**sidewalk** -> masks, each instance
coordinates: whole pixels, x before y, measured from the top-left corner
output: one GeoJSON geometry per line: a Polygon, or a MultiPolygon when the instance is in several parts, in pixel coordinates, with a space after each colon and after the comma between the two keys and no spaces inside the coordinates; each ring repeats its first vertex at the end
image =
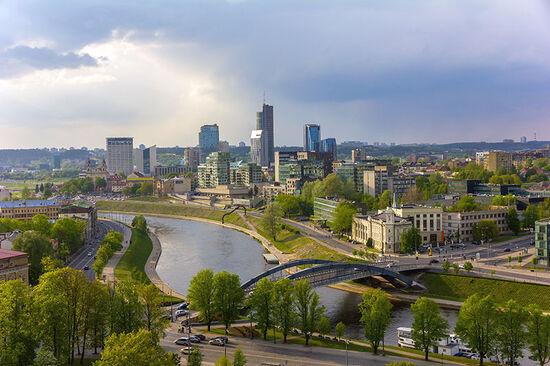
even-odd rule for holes
{"type": "Polygon", "coordinates": [[[123,248],[119,251],[115,253],[105,266],[103,270],[103,277],[106,282],[115,282],[115,268],[118,263],[128,248],[130,244],[131,234],[131,229],[125,225],[117,221],[110,219],[103,218],[101,219],[112,221],[122,226],[124,239],[122,245],[123,243],[123,248]]]}

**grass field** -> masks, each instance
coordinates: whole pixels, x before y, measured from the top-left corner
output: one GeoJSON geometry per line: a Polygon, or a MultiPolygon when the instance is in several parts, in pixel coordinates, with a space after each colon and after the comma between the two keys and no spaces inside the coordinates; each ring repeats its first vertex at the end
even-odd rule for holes
{"type": "Polygon", "coordinates": [[[420,282],[427,287],[426,296],[458,301],[463,301],[469,296],[475,293],[479,293],[485,295],[492,295],[497,303],[503,303],[512,298],[522,305],[537,304],[544,310],[550,310],[550,286],[524,283],[471,276],[450,274],[428,273],[424,273],[420,278],[420,282]]]}
{"type": "Polygon", "coordinates": [[[277,236],[277,241],[273,241],[264,229],[259,218],[249,216],[248,219],[255,227],[260,235],[271,241],[276,248],[285,253],[293,253],[296,258],[321,259],[339,261],[347,258],[346,256],[317,243],[311,239],[302,235],[301,233],[295,232],[291,229],[284,229],[279,232],[277,236]]]}
{"type": "Polygon", "coordinates": [[[492,240],[491,243],[498,243],[506,241],[515,239],[520,238],[528,234],[529,233],[522,233],[516,236],[512,235],[506,235],[500,236],[492,240]]]}
{"type": "Polygon", "coordinates": [[[138,282],[151,283],[146,274],[145,273],[145,265],[152,251],[153,245],[151,240],[147,234],[135,229],[132,229],[131,244],[120,260],[115,269],[115,277],[120,280],[126,280],[129,278],[138,282]]]}
{"type": "MultiPolygon", "coordinates": [[[[178,216],[185,216],[203,218],[217,221],[221,221],[222,216],[228,212],[219,210],[197,207],[186,206],[178,204],[155,203],[138,201],[98,201],[97,206],[98,210],[105,210],[120,211],[159,214],[178,216]]],[[[246,224],[238,214],[234,213],[225,217],[225,222],[249,229],[246,224]]]]}

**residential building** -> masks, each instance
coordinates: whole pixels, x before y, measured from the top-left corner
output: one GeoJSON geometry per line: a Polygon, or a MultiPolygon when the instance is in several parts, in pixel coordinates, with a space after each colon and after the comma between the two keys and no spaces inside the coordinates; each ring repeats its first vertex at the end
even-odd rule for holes
{"type": "Polygon", "coordinates": [[[169,179],[159,179],[155,181],[155,193],[159,196],[166,196],[170,194],[181,194],[192,191],[193,187],[193,176],[186,176],[184,177],[177,177],[169,179]]]}
{"type": "Polygon", "coordinates": [[[227,141],[220,141],[219,143],[219,147],[218,151],[223,152],[228,152],[229,154],[229,147],[230,149],[229,142],[227,141]]]}
{"type": "Polygon", "coordinates": [[[352,231],[352,239],[366,245],[372,238],[372,247],[380,251],[384,254],[393,253],[400,253],[401,237],[404,231],[409,229],[413,226],[410,221],[404,218],[399,217],[391,210],[386,210],[380,213],[368,215],[357,215],[353,218],[352,231]]]}
{"type": "Polygon", "coordinates": [[[154,168],[157,164],[157,151],[156,144],[148,148],[139,148],[135,149],[136,166],[136,170],[148,176],[154,176],[154,168]]]}
{"type": "Polygon", "coordinates": [[[191,148],[186,148],[184,151],[184,166],[185,166],[191,171],[196,171],[199,164],[200,158],[199,150],[191,148]]]}
{"type": "Polygon", "coordinates": [[[191,166],[185,165],[166,166],[162,165],[158,165],[154,167],[154,177],[163,177],[168,174],[173,173],[177,174],[178,175],[189,172],[193,170],[191,166]]]}
{"type": "Polygon", "coordinates": [[[547,218],[536,221],[535,226],[535,254],[540,264],[550,266],[550,218],[547,218]]]}
{"type": "Polygon", "coordinates": [[[316,124],[306,124],[304,127],[304,151],[319,151],[319,147],[321,136],[320,125],[316,124]]]}
{"type": "Polygon", "coordinates": [[[260,130],[264,131],[265,138],[266,142],[267,154],[267,166],[274,162],[274,125],[273,110],[273,106],[264,103],[262,107],[262,111],[257,113],[257,121],[256,130],[260,130]]]}
{"type": "Polygon", "coordinates": [[[387,189],[393,194],[398,197],[402,197],[409,189],[416,185],[416,175],[396,174],[388,177],[387,181],[388,185],[387,189]]]}
{"type": "Polygon", "coordinates": [[[337,157],[337,146],[336,139],[334,138],[329,138],[321,140],[320,145],[320,151],[323,152],[328,153],[332,153],[334,161],[337,157]]]}
{"type": "Polygon", "coordinates": [[[403,205],[397,205],[395,202],[395,195],[394,198],[394,204],[390,209],[394,212],[396,216],[409,220],[415,228],[419,230],[423,243],[442,243],[443,239],[443,209],[440,207],[431,207],[411,204],[403,205]]]}
{"type": "Polygon", "coordinates": [[[319,197],[314,197],[313,207],[314,209],[314,216],[330,221],[334,221],[335,210],[338,205],[342,200],[338,198],[324,197],[325,198],[319,197]]]}
{"type": "Polygon", "coordinates": [[[5,249],[11,250],[13,245],[14,240],[23,232],[17,229],[11,232],[1,233],[0,234],[0,248],[5,249]]]}
{"type": "Polygon", "coordinates": [[[382,194],[386,190],[388,190],[388,178],[392,176],[396,172],[396,167],[390,165],[388,166],[375,166],[373,170],[365,170],[363,173],[363,192],[372,196],[377,197],[382,194]]]}
{"type": "Polygon", "coordinates": [[[51,159],[51,168],[54,169],[61,169],[61,158],[59,153],[53,153],[51,159]]]}
{"type": "Polygon", "coordinates": [[[8,201],[0,201],[0,218],[9,218],[23,220],[31,219],[38,214],[44,214],[50,219],[57,219],[59,216],[59,211],[62,206],[62,201],[56,198],[52,198],[45,200],[8,201]]]}
{"type": "Polygon", "coordinates": [[[476,152],[476,163],[485,166],[485,160],[488,156],[489,155],[489,151],[485,151],[481,152],[476,152]]]}
{"type": "Polygon", "coordinates": [[[5,249],[0,249],[0,281],[6,281],[20,279],[23,283],[28,284],[29,282],[28,275],[29,267],[28,258],[28,254],[24,252],[16,251],[5,249]]]}
{"type": "Polygon", "coordinates": [[[460,212],[443,212],[443,222],[444,236],[446,240],[463,241],[468,242],[473,240],[473,235],[472,230],[475,224],[479,224],[480,220],[492,220],[497,224],[500,234],[507,234],[511,233],[506,222],[506,218],[507,208],[498,208],[500,209],[478,211],[460,212]]]}
{"type": "Polygon", "coordinates": [[[367,155],[366,150],[365,148],[357,148],[353,150],[352,151],[352,162],[355,163],[362,161],[367,159],[367,155]]]}
{"type": "Polygon", "coordinates": [[[210,155],[211,153],[219,151],[219,129],[217,124],[210,125],[202,125],[199,134],[200,158],[200,162],[206,162],[206,157],[210,155]]]}
{"type": "Polygon", "coordinates": [[[106,140],[106,153],[107,159],[106,163],[108,172],[112,174],[117,174],[122,173],[127,176],[133,172],[133,137],[108,137],[106,140]]]}
{"type": "Polygon", "coordinates": [[[287,178],[286,181],[285,186],[285,190],[286,194],[293,195],[300,195],[303,184],[303,180],[300,178],[287,178]]]}
{"type": "Polygon", "coordinates": [[[322,179],[332,172],[333,155],[331,153],[317,152],[299,152],[295,151],[293,152],[275,152],[275,181],[284,185],[287,178],[298,178],[308,180],[322,179]]]}
{"type": "Polygon", "coordinates": [[[501,151],[491,151],[484,160],[484,168],[490,171],[495,172],[500,169],[505,169],[503,170],[508,171],[513,167],[512,160],[512,153],[505,152],[501,151]]]}
{"type": "Polygon", "coordinates": [[[232,184],[239,186],[244,186],[248,187],[252,184],[262,182],[263,173],[262,172],[261,166],[254,163],[241,163],[234,167],[231,165],[231,176],[230,180],[232,184]]]}
{"type": "Polygon", "coordinates": [[[12,195],[7,186],[0,186],[0,201],[6,200],[10,200],[12,195]]]}
{"type": "Polygon", "coordinates": [[[83,234],[83,239],[91,240],[96,235],[97,231],[97,210],[95,205],[85,202],[77,202],[61,207],[59,211],[59,218],[69,218],[82,220],[86,223],[85,228],[83,234]]]}
{"type": "Polygon", "coordinates": [[[280,185],[276,183],[272,185],[267,185],[263,187],[263,193],[264,199],[266,204],[273,202],[276,197],[280,194],[282,194],[286,193],[285,187],[284,185],[280,185]]]}
{"type": "Polygon", "coordinates": [[[267,142],[267,134],[262,130],[253,130],[251,134],[251,140],[250,161],[260,166],[269,166],[269,158],[267,142]]]}
{"type": "Polygon", "coordinates": [[[212,152],[206,159],[205,164],[198,165],[198,184],[200,188],[215,188],[220,185],[226,185],[230,184],[230,158],[229,153],[219,152],[212,152]]]}

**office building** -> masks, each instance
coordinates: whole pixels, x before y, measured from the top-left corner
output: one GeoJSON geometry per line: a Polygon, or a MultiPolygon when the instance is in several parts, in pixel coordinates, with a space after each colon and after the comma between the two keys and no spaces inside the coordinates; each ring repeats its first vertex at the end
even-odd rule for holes
{"type": "Polygon", "coordinates": [[[522,136],[520,139],[520,142],[523,144],[527,143],[527,139],[526,136],[522,136]]]}
{"type": "Polygon", "coordinates": [[[321,140],[320,147],[320,151],[323,152],[332,153],[334,158],[334,161],[337,157],[337,148],[336,139],[334,138],[329,138],[321,140]]]}
{"type": "Polygon", "coordinates": [[[284,185],[287,178],[296,178],[308,180],[322,179],[332,172],[333,158],[333,154],[329,153],[310,151],[292,151],[290,152],[275,152],[275,181],[284,185]]]}
{"type": "Polygon", "coordinates": [[[179,175],[192,171],[187,165],[163,166],[165,165],[156,165],[154,168],[154,177],[163,177],[168,174],[175,173],[173,174],[179,175]]]}
{"type": "Polygon", "coordinates": [[[369,245],[369,238],[374,249],[378,250],[383,254],[400,252],[401,238],[404,231],[409,229],[413,226],[410,221],[404,218],[397,216],[390,208],[377,214],[369,215],[357,215],[353,218],[352,229],[352,239],[362,244],[369,245]]]}
{"type": "Polygon", "coordinates": [[[146,148],[144,147],[135,149],[136,167],[136,171],[140,172],[148,176],[154,175],[154,168],[157,164],[157,154],[156,145],[146,148]]]}
{"type": "Polygon", "coordinates": [[[386,190],[388,190],[388,179],[393,176],[396,170],[396,167],[390,165],[386,166],[376,166],[371,170],[364,170],[364,183],[363,192],[370,195],[374,197],[378,197],[386,190]]]}
{"type": "Polygon", "coordinates": [[[228,141],[220,141],[219,143],[219,147],[218,151],[223,152],[228,152],[229,154],[229,150],[230,146],[228,141]]]}
{"type": "Polygon", "coordinates": [[[184,151],[184,166],[188,167],[191,171],[196,171],[199,164],[200,158],[199,150],[191,148],[186,148],[184,151]]]}
{"type": "Polygon", "coordinates": [[[365,160],[366,160],[367,156],[366,149],[364,148],[357,148],[353,150],[352,151],[352,162],[355,163],[365,160]]]}
{"type": "Polygon", "coordinates": [[[51,168],[54,169],[61,169],[61,157],[59,153],[56,152],[52,154],[51,163],[51,168]]]}
{"type": "Polygon", "coordinates": [[[184,177],[177,177],[169,179],[161,179],[155,180],[155,191],[158,196],[166,196],[170,194],[181,194],[192,191],[193,187],[193,176],[186,176],[184,177]]]}
{"type": "Polygon", "coordinates": [[[328,221],[334,221],[335,217],[335,210],[338,205],[342,200],[337,198],[323,197],[325,198],[319,197],[314,197],[313,207],[314,211],[314,216],[328,221]]]}
{"type": "Polygon", "coordinates": [[[6,281],[20,279],[24,284],[29,284],[28,274],[29,268],[28,258],[29,256],[27,253],[23,252],[5,249],[0,249],[0,281],[6,281]]]}
{"type": "Polygon", "coordinates": [[[38,214],[44,214],[50,219],[56,220],[59,216],[59,211],[62,206],[61,200],[54,198],[44,200],[35,200],[13,201],[0,201],[0,218],[9,218],[21,220],[27,220],[31,219],[38,214]]]}
{"type": "Polygon", "coordinates": [[[256,183],[262,182],[263,173],[261,168],[262,167],[254,163],[245,163],[237,164],[234,167],[232,162],[230,165],[231,174],[230,183],[237,186],[250,186],[256,183]]]}
{"type": "Polygon", "coordinates": [[[213,152],[206,159],[206,163],[198,166],[198,184],[200,188],[215,188],[219,185],[230,185],[230,158],[229,153],[213,152]]]}
{"type": "Polygon", "coordinates": [[[434,244],[438,243],[442,243],[443,237],[443,209],[440,207],[430,207],[412,204],[402,205],[398,205],[395,201],[390,209],[396,214],[395,215],[408,220],[412,223],[413,227],[417,228],[422,238],[422,243],[430,243],[434,244]]]}
{"type": "Polygon", "coordinates": [[[304,127],[304,151],[319,151],[319,146],[321,138],[320,125],[316,124],[306,124],[304,127]]]}
{"type": "Polygon", "coordinates": [[[535,226],[535,254],[540,264],[550,266],[550,218],[547,218],[536,221],[535,226]]]}
{"type": "Polygon", "coordinates": [[[269,159],[266,132],[263,130],[253,130],[251,134],[251,140],[250,161],[260,166],[269,166],[269,159]]]}
{"type": "Polygon", "coordinates": [[[508,171],[513,167],[512,160],[512,153],[505,152],[501,151],[491,151],[484,160],[484,168],[490,171],[495,172],[500,169],[505,169],[503,170],[508,171]]]}
{"type": "Polygon", "coordinates": [[[455,242],[463,241],[468,242],[473,240],[472,228],[482,220],[491,220],[496,223],[500,234],[509,234],[511,232],[506,221],[507,208],[500,208],[502,209],[462,212],[443,212],[443,226],[445,238],[446,238],[455,242]]]}
{"type": "Polygon", "coordinates": [[[200,160],[200,162],[205,162],[207,157],[213,152],[219,151],[219,129],[217,124],[213,124],[211,125],[202,125],[199,134],[200,160]]]}
{"type": "Polygon", "coordinates": [[[264,103],[261,112],[257,112],[256,117],[257,124],[256,125],[256,130],[263,130],[265,135],[267,152],[267,166],[274,162],[274,125],[273,110],[273,106],[264,103]]]}
{"type": "Polygon", "coordinates": [[[133,172],[133,137],[111,137],[106,139],[107,169],[109,173],[114,174],[122,173],[127,176],[133,172]]]}

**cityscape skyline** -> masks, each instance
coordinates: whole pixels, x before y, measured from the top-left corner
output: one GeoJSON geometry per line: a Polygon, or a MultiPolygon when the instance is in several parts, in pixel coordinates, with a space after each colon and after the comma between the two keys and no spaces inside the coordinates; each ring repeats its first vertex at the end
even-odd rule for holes
{"type": "Polygon", "coordinates": [[[324,132],[340,141],[353,140],[417,143],[517,139],[537,133],[540,139],[550,139],[549,123],[550,35],[550,9],[545,1],[518,2],[494,0],[481,3],[473,1],[445,2],[434,8],[429,1],[384,3],[347,1],[336,4],[308,1],[298,4],[291,2],[217,1],[199,6],[191,2],[149,5],[120,2],[117,7],[101,2],[26,4],[9,0],[0,6],[0,99],[0,135],[11,137],[2,141],[2,148],[54,146],[101,146],[104,136],[132,134],[138,142],[167,146],[192,146],[196,140],[195,133],[202,124],[219,123],[221,136],[233,143],[246,141],[265,90],[265,102],[277,108],[275,138],[279,145],[298,145],[303,124],[310,120],[322,124],[324,132]],[[255,31],[246,33],[240,24],[250,24],[255,31]]]}

